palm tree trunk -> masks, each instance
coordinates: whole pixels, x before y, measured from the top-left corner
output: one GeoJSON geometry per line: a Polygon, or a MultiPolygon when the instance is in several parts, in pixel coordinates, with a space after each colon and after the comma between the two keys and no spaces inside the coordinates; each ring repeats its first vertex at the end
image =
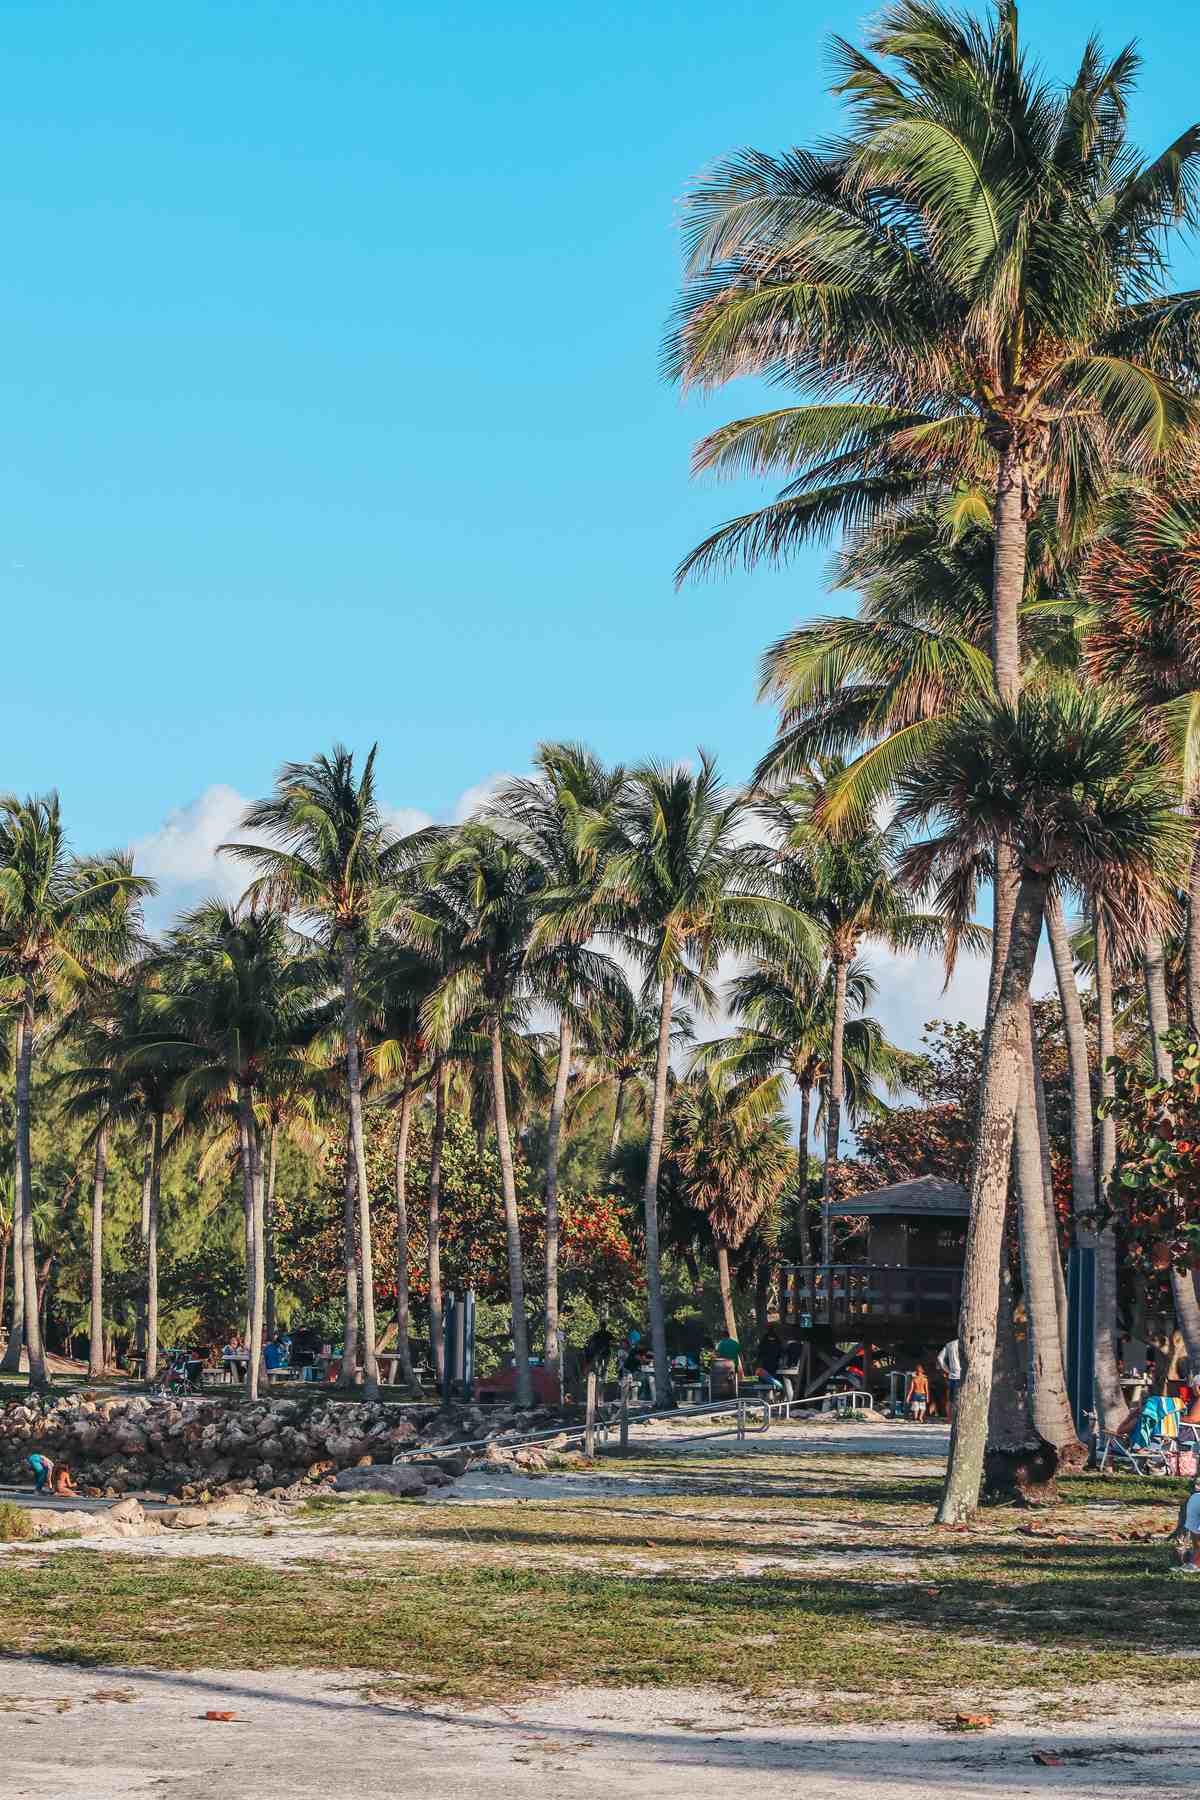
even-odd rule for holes
{"type": "Polygon", "coordinates": [[[446,1064],[440,1056],[435,1063],[435,1119],[430,1154],[427,1249],[430,1322],[430,1345],[435,1384],[440,1391],[444,1375],[443,1302],[440,1263],[440,1209],[442,1166],[446,1120],[446,1064]]]}
{"type": "Polygon", "coordinates": [[[977,1139],[970,1177],[970,1212],[959,1327],[964,1372],[955,1413],[944,1492],[938,1514],[939,1523],[958,1524],[971,1516],[978,1505],[986,1444],[1000,1289],[1000,1265],[1015,1114],[1022,1081],[1025,1006],[1042,926],[1046,881],[1029,872],[1023,875],[1017,895],[996,1006],[985,1031],[977,1139]]]}
{"type": "Polygon", "coordinates": [[[1200,1041],[1200,837],[1194,847],[1189,872],[1186,934],[1185,946],[1187,1009],[1190,1035],[1200,1041]]]}
{"type": "Polygon", "coordinates": [[[409,1276],[409,1242],[407,1204],[407,1169],[408,1147],[414,1095],[410,1081],[406,1077],[396,1135],[395,1160],[396,1231],[396,1295],[397,1345],[403,1381],[410,1390],[415,1385],[411,1354],[409,1276]]]}
{"type": "MultiPolygon", "coordinates": [[[[1115,1231],[1110,1226],[1094,1234],[1096,1331],[1095,1350],[1097,1397],[1101,1421],[1106,1430],[1117,1430],[1127,1410],[1117,1364],[1118,1292],[1115,1231]]],[[[1107,921],[1101,905],[1094,907],[1098,1033],[1099,1090],[1102,1100],[1115,1096],[1115,1077],[1107,1063],[1116,1054],[1112,965],[1107,921]]],[[[1116,1120],[1110,1115],[1100,1121],[1098,1159],[1098,1191],[1101,1198],[1106,1197],[1116,1169],[1116,1120]]]]}
{"type": "Polygon", "coordinates": [[[347,937],[342,947],[343,1009],[347,1064],[347,1085],[351,1139],[357,1180],[360,1249],[362,1273],[362,1310],[364,1385],[364,1401],[371,1402],[378,1399],[379,1383],[375,1327],[372,1241],[369,1192],[364,1142],[355,985],[354,949],[347,937]]]}
{"type": "MultiPolygon", "coordinates": [[[[1165,1042],[1170,1023],[1165,974],[1165,960],[1161,938],[1157,932],[1147,933],[1143,957],[1148,1024],[1156,1080],[1169,1082],[1173,1080],[1173,1058],[1165,1042]]],[[[1170,1283],[1178,1325],[1183,1336],[1190,1368],[1200,1369],[1200,1306],[1193,1274],[1190,1269],[1181,1270],[1171,1266],[1170,1283]]]]}
{"type": "Polygon", "coordinates": [[[493,1113],[501,1172],[501,1182],[505,1216],[516,1384],[516,1404],[528,1408],[533,1402],[526,1327],[521,1239],[507,1110],[501,1018],[498,1011],[493,1014],[490,1025],[493,1113]]]}
{"type": "Polygon", "coordinates": [[[656,1395],[659,1404],[667,1404],[671,1398],[670,1375],[666,1345],[665,1318],[660,1259],[658,1209],[658,1181],[666,1116],[671,1024],[674,984],[673,976],[667,975],[663,982],[645,1185],[643,1199],[645,1221],[647,1272],[647,1296],[655,1375],[656,1395]]]}
{"type": "Polygon", "coordinates": [[[808,1182],[811,1100],[811,1088],[803,1083],[800,1087],[800,1119],[798,1135],[797,1164],[798,1206],[797,1220],[802,1264],[812,1263],[812,1251],[809,1218],[808,1182]]]}
{"type": "Polygon", "coordinates": [[[277,1305],[274,1216],[277,1161],[278,1126],[273,1123],[270,1132],[263,1233],[266,1277],[265,1300],[265,1321],[264,1328],[266,1341],[273,1341],[277,1332],[277,1305]]]}
{"type": "Polygon", "coordinates": [[[1037,1432],[1063,1455],[1081,1465],[1085,1459],[1074,1424],[1066,1383],[1058,1294],[1053,1271],[1059,1260],[1058,1244],[1050,1238],[1036,1114],[1030,1011],[1027,1004],[1023,1013],[1023,1067],[1015,1117],[1014,1157],[1019,1213],[1021,1255],[1029,1338],[1028,1356],[1030,1407],[1037,1432]]]}
{"type": "Polygon", "coordinates": [[[560,1019],[558,1062],[549,1118],[545,1193],[545,1358],[548,1366],[557,1372],[559,1361],[559,1305],[558,1282],[559,1238],[558,1166],[566,1092],[572,1052],[572,1027],[569,1019],[563,1015],[560,1019]]]}
{"type": "Polygon", "coordinates": [[[158,1110],[153,1114],[150,1201],[147,1224],[146,1355],[145,1368],[147,1381],[152,1381],[157,1373],[159,1321],[158,1242],[163,1126],[163,1114],[158,1110]]]}
{"type": "Polygon", "coordinates": [[[1025,1370],[1022,1366],[1015,1328],[1012,1276],[1007,1252],[1002,1252],[993,1381],[989,1407],[987,1448],[989,1452],[1013,1453],[1031,1446],[1037,1441],[1028,1405],[1025,1370]]]}
{"type": "Polygon", "coordinates": [[[9,1255],[9,1239],[6,1235],[0,1243],[0,1329],[3,1325],[3,1315],[8,1273],[9,1255]]]}
{"type": "Polygon", "coordinates": [[[359,1326],[358,1315],[358,1277],[355,1221],[356,1203],[356,1170],[350,1142],[349,1126],[347,1126],[345,1153],[343,1193],[343,1237],[345,1317],[342,1369],[342,1381],[349,1386],[355,1383],[359,1326]]]}
{"type": "Polygon", "coordinates": [[[40,1322],[33,1217],[30,1142],[32,1065],[35,1024],[35,999],[32,980],[25,983],[18,1039],[16,1077],[16,1147],[15,1172],[21,1198],[22,1232],[22,1274],[24,1293],[24,1331],[29,1360],[29,1387],[31,1391],[46,1391],[49,1387],[40,1322]]]}
{"type": "Polygon", "coordinates": [[[1094,1158],[1094,1123],[1088,1038],[1061,897],[1056,890],[1048,896],[1046,920],[1064,1026],[1071,1096],[1072,1195],[1076,1220],[1095,1209],[1096,1197],[1094,1158]]]}
{"type": "MultiPolygon", "coordinates": [[[[140,1231],[141,1242],[144,1249],[148,1246],[152,1205],[154,1122],[149,1112],[146,1117],[145,1139],[142,1168],[140,1231]]],[[[146,1301],[145,1296],[138,1302],[137,1347],[142,1357],[146,1357],[148,1331],[146,1301]]],[[[247,1289],[247,1326],[248,1322],[248,1293],[247,1289]]]]}
{"type": "Polygon", "coordinates": [[[622,1117],[626,1080],[622,1075],[617,1079],[612,1126],[609,1144],[607,1169],[610,1177],[612,1174],[622,1133],[622,1117]]]}
{"type": "Polygon", "coordinates": [[[237,1117],[239,1160],[241,1169],[244,1219],[250,1221],[246,1244],[246,1327],[244,1338],[248,1355],[246,1385],[247,1397],[258,1398],[258,1359],[254,1353],[254,1318],[259,1282],[254,1224],[255,1214],[255,1177],[253,1135],[256,1130],[251,1091],[248,1082],[239,1081],[237,1092],[237,1117]]]}
{"type": "Polygon", "coordinates": [[[1024,468],[1018,451],[1011,445],[1002,450],[997,481],[992,603],[991,656],[997,695],[1003,702],[1016,705],[1020,686],[1019,616],[1025,590],[1027,523],[1024,510],[1024,468]]]}
{"type": "Polygon", "coordinates": [[[827,1099],[825,1148],[822,1199],[822,1257],[825,1264],[832,1263],[831,1223],[829,1209],[832,1203],[833,1166],[838,1157],[842,1106],[844,1094],[844,1041],[847,989],[847,963],[839,959],[835,965],[834,1003],[832,1024],[830,1074],[827,1099]]]}
{"type": "Polygon", "coordinates": [[[723,1244],[718,1243],[716,1247],[719,1284],[722,1309],[726,1332],[730,1339],[737,1341],[737,1324],[733,1301],[728,1247],[723,1244]]]}
{"type": "Polygon", "coordinates": [[[1035,1102],[1041,1170],[1043,1199],[1046,1216],[1051,1268],[1055,1291],[1062,1360],[1065,1368],[1068,1354],[1068,1300],[1060,1241],[1058,1216],[1055,1202],[1048,1116],[1040,1052],[1030,1002],[1029,1019],[1033,1089],[1035,1102]]]}
{"type": "MultiPolygon", "coordinates": [[[[18,1373],[25,1340],[24,1321],[25,1310],[23,1240],[24,1222],[23,1191],[19,1167],[14,1159],[12,1235],[12,1284],[13,1294],[11,1328],[4,1356],[0,1363],[0,1372],[18,1373]]],[[[19,1013],[16,1023],[14,1053],[18,1066],[21,1058],[23,1039],[22,1017],[19,1013]]]]}
{"type": "MultiPolygon", "coordinates": [[[[92,1199],[89,1337],[89,1376],[93,1379],[100,1379],[105,1371],[104,1345],[103,1280],[103,1219],[107,1168],[108,1122],[103,1115],[97,1125],[94,1152],[93,1194],[92,1199]]],[[[3,1280],[0,1276],[0,1295],[3,1291],[3,1280]]]]}
{"type": "Polygon", "coordinates": [[[252,1300],[248,1374],[251,1398],[257,1398],[264,1373],[263,1352],[267,1268],[265,1232],[264,1177],[261,1150],[261,1137],[257,1121],[251,1104],[247,1123],[251,1153],[254,1257],[255,1275],[252,1300]]]}

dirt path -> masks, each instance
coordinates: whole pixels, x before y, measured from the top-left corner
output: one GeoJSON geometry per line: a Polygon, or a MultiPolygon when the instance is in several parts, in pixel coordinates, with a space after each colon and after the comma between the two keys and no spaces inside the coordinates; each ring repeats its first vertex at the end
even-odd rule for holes
{"type": "Polygon", "coordinates": [[[994,1731],[980,1736],[778,1725],[706,1694],[675,1690],[638,1694],[600,1690],[554,1696],[508,1708],[457,1711],[374,1700],[361,1694],[353,1677],[283,1673],[174,1675],[127,1669],[80,1672],[28,1662],[7,1666],[0,1705],[0,1788],[6,1800],[101,1800],[165,1794],[179,1800],[394,1800],[398,1792],[423,1800],[467,1800],[483,1791],[493,1800],[551,1794],[558,1800],[658,1800],[876,1800],[885,1791],[891,1800],[962,1800],[965,1796],[1139,1797],[1195,1791],[1200,1728],[1178,1715],[1137,1715],[1106,1730],[994,1731]],[[231,1722],[206,1722],[207,1710],[234,1712],[231,1722]],[[1062,1756],[1045,1767],[1033,1760],[1035,1751],[1062,1756]]]}

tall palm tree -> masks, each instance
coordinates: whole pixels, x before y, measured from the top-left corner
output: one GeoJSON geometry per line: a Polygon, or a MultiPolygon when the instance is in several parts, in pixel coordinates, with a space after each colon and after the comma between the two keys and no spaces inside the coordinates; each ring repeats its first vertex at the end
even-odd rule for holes
{"type": "Polygon", "coordinates": [[[364,978],[364,1010],[370,1029],[369,1072],[385,1094],[399,1085],[395,1148],[396,1256],[395,1260],[397,1344],[403,1378],[410,1388],[416,1384],[412,1361],[409,1299],[408,1150],[413,1110],[435,1074],[436,1063],[421,1015],[436,987],[440,971],[433,961],[414,950],[387,940],[372,948],[364,978]]]}
{"type": "Polygon", "coordinates": [[[839,1153],[845,1086],[845,1038],[849,973],[864,942],[876,942],[895,949],[943,949],[951,935],[978,948],[987,936],[967,920],[959,923],[952,934],[944,917],[914,911],[910,896],[894,878],[894,842],[889,831],[867,820],[833,834],[824,826],[822,811],[828,791],[844,772],[840,760],[827,760],[807,771],[805,777],[781,796],[764,799],[758,808],[781,842],[781,857],[793,903],[818,924],[833,978],[829,1076],[825,1096],[825,1141],[823,1183],[824,1231],[823,1260],[830,1261],[829,1206],[833,1197],[833,1172],[839,1153]]]}
{"type": "Polygon", "coordinates": [[[963,857],[982,852],[1001,834],[1012,844],[1019,881],[998,994],[985,1038],[960,1330],[966,1366],[955,1419],[940,1520],[955,1524],[975,1509],[982,1472],[999,1298],[1000,1253],[1030,979],[1048,891],[1065,882],[1089,886],[1103,878],[1110,904],[1132,919],[1153,919],[1161,910],[1165,886],[1190,849],[1189,831],[1174,808],[1169,766],[1164,752],[1144,736],[1136,704],[1073,686],[1028,692],[1014,708],[1001,701],[973,702],[945,726],[923,763],[900,784],[896,826],[931,834],[904,852],[900,871],[919,888],[956,876],[963,857]]]}
{"type": "MultiPolygon", "coordinates": [[[[19,1238],[23,1291],[23,1334],[28,1351],[30,1388],[43,1391],[49,1384],[39,1323],[30,1146],[32,1076],[38,1009],[81,983],[88,971],[106,967],[130,954],[137,934],[136,900],[154,892],[153,883],[134,875],[126,856],[78,859],[69,854],[56,793],[22,799],[10,794],[0,797],[0,977],[12,984],[18,999],[15,1052],[15,1244],[19,1238]],[[115,905],[118,896],[127,897],[128,906],[115,905]]],[[[19,1369],[22,1342],[14,1329],[0,1369],[19,1369]]]]}
{"type": "Polygon", "coordinates": [[[545,934],[598,932],[625,950],[644,970],[643,1001],[657,1000],[659,1015],[652,1108],[644,1191],[648,1300],[657,1392],[665,1405],[670,1392],[659,1249],[657,1194],[666,1112],[673,1008],[676,994],[710,1007],[714,998],[708,977],[723,951],[752,955],[781,940],[813,949],[816,933],[809,921],[780,896],[778,877],[758,850],[743,844],[740,831],[746,816],[743,797],[722,787],[713,757],[701,752],[698,769],[647,762],[632,770],[625,788],[609,812],[590,827],[602,870],[594,888],[547,911],[541,925],[545,934]]]}
{"type": "Polygon", "coordinates": [[[674,1093],[667,1128],[665,1154],[678,1171],[682,1190],[690,1206],[705,1216],[715,1246],[725,1328],[731,1338],[737,1338],[729,1258],[777,1201],[793,1170],[788,1124],[781,1111],[782,1080],[778,1077],[739,1095],[717,1069],[696,1070],[674,1093]]]}
{"type": "MultiPolygon", "coordinates": [[[[829,1084],[834,1017],[834,982],[831,971],[815,969],[806,959],[778,955],[758,958],[727,985],[726,1008],[740,1024],[736,1033],[701,1044],[694,1059],[702,1066],[718,1068],[742,1086],[771,1081],[781,1074],[790,1076],[800,1100],[796,1174],[800,1206],[799,1224],[803,1262],[812,1261],[807,1212],[808,1162],[814,1095],[820,1103],[829,1084]]],[[[909,1058],[888,1040],[877,1021],[861,1015],[877,989],[864,964],[852,963],[845,975],[847,1015],[843,1031],[843,1069],[845,1110],[851,1125],[873,1108],[877,1081],[896,1091],[903,1084],[909,1058]]]]}
{"type": "MultiPolygon", "coordinates": [[[[589,1025],[584,1046],[584,1054],[568,1100],[572,1115],[611,1096],[611,1120],[606,1166],[611,1177],[616,1162],[630,1097],[635,1097],[638,1117],[647,1118],[657,1059],[659,1009],[628,989],[615,1005],[605,1007],[589,1025]]],[[[687,1008],[673,1008],[670,1045],[672,1052],[688,1047],[694,1038],[694,1022],[687,1008]]]]}
{"type": "MultiPolygon", "coordinates": [[[[499,823],[516,829],[525,848],[540,862],[550,887],[578,897],[598,875],[594,824],[620,796],[626,777],[623,768],[607,770],[593,753],[577,743],[543,743],[536,752],[534,778],[505,782],[487,810],[499,823]]],[[[548,1121],[545,1184],[545,1352],[547,1361],[557,1368],[559,1336],[558,1264],[559,1256],[558,1183],[560,1147],[577,1028],[602,997],[589,990],[584,979],[586,965],[566,954],[572,945],[566,939],[559,945],[563,983],[555,998],[559,1024],[555,1079],[548,1121]]]]}
{"type": "Polygon", "coordinates": [[[505,1041],[526,1023],[531,1005],[558,994],[564,960],[569,956],[587,983],[601,992],[614,974],[604,957],[582,947],[577,933],[565,933],[561,944],[534,946],[532,935],[548,889],[547,871],[518,842],[477,821],[438,836],[421,866],[415,894],[405,888],[381,901],[379,913],[401,936],[438,961],[446,971],[423,1010],[432,1040],[445,1054],[467,1027],[485,1032],[490,1056],[492,1107],[506,1226],[517,1401],[526,1406],[532,1403],[524,1293],[524,1278],[509,1116],[505,1041]]]}
{"type": "Polygon", "coordinates": [[[304,952],[306,946],[274,910],[246,905],[235,908],[211,901],[186,914],[169,936],[158,962],[164,989],[149,996],[153,1024],[128,1060],[133,1069],[147,1055],[165,1060],[175,1073],[174,1089],[182,1106],[236,1128],[245,1207],[251,1222],[247,1278],[251,1326],[247,1378],[248,1395],[257,1398],[265,1320],[266,1265],[264,1176],[258,1103],[303,1080],[305,1050],[324,1020],[317,1004],[323,984],[322,960],[304,952]]]}
{"type": "Polygon", "coordinates": [[[263,833],[274,847],[243,843],[226,844],[222,848],[261,871],[247,892],[286,912],[293,911],[314,926],[336,961],[340,975],[350,1151],[356,1181],[362,1278],[364,1393],[368,1400],[378,1396],[370,1200],[363,1131],[357,971],[367,942],[373,902],[409,854],[388,826],[377,796],[375,774],[377,746],[373,746],[356,778],[352,752],[336,744],[331,755],[282,766],[272,795],[248,807],[242,829],[263,833]]]}
{"type": "Polygon", "coordinates": [[[832,42],[849,128],[825,147],[777,156],[746,150],[724,160],[694,186],[685,210],[686,283],[666,360],[671,375],[705,389],[754,373],[812,397],[717,429],[697,447],[695,467],[724,474],[782,472],[789,482],[774,504],[720,527],[686,559],[681,572],[780,557],[813,533],[886,515],[967,480],[995,495],[992,654],[997,694],[1012,702],[1019,682],[1018,613],[1024,589],[1027,521],[1048,494],[1071,516],[1115,466],[1146,466],[1168,455],[1195,426],[1199,295],[1169,292],[1165,248],[1172,233],[1195,220],[1200,126],[1191,126],[1155,160],[1143,160],[1128,136],[1127,111],[1139,64],[1131,46],[1106,63],[1098,40],[1088,40],[1071,83],[1055,86],[1024,53],[1014,0],[999,0],[984,21],[922,0],[892,0],[870,26],[865,52],[837,37],[832,42]]]}

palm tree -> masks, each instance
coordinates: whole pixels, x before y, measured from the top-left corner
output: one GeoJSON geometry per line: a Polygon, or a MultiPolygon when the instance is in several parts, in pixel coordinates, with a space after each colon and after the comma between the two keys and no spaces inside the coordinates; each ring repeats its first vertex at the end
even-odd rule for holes
{"type": "Polygon", "coordinates": [[[1189,832],[1175,810],[1166,754],[1144,736],[1136,704],[1071,686],[1029,691],[1014,708],[1001,701],[974,701],[945,726],[923,764],[900,783],[896,827],[932,833],[900,857],[901,874],[920,889],[956,875],[963,858],[983,854],[998,835],[1013,845],[1018,885],[999,989],[985,1041],[960,1328],[965,1363],[940,1520],[957,1523],[977,1505],[985,1444],[999,1293],[1000,1252],[1029,987],[1048,892],[1065,882],[1091,886],[1103,878],[1110,905],[1132,920],[1152,919],[1161,912],[1164,886],[1190,847],[1189,832]]]}
{"type": "Polygon", "coordinates": [[[781,157],[745,150],[723,161],[694,187],[685,211],[686,283],[666,363],[677,380],[708,389],[752,373],[812,395],[809,403],[731,422],[699,444],[695,467],[727,474],[784,472],[789,482],[774,504],[721,526],[685,560],[680,573],[780,557],[813,533],[886,516],[967,481],[995,495],[992,654],[997,694],[1012,702],[1019,683],[1018,615],[1025,583],[1027,522],[1047,495],[1071,518],[1117,466],[1147,466],[1168,455],[1197,424],[1195,327],[1200,295],[1167,291],[1166,240],[1195,219],[1200,126],[1189,128],[1155,160],[1141,159],[1127,134],[1127,109],[1139,62],[1131,46],[1107,64],[1097,39],[1088,40],[1071,84],[1055,86],[1024,55],[1014,0],[1000,0],[985,22],[918,0],[892,0],[867,32],[867,54],[837,37],[832,47],[849,116],[846,134],[816,151],[797,148],[781,157]]]}
{"type": "Polygon", "coordinates": [[[864,940],[897,949],[944,948],[950,935],[975,947],[987,939],[978,927],[963,921],[950,934],[944,917],[914,912],[910,897],[894,878],[894,844],[890,833],[869,820],[831,834],[821,815],[828,792],[844,773],[841,761],[827,760],[808,771],[804,779],[781,796],[762,800],[758,809],[782,843],[781,855],[793,903],[819,925],[833,980],[829,1075],[825,1096],[824,1208],[823,1261],[831,1261],[829,1208],[833,1195],[833,1172],[839,1153],[845,1086],[845,1036],[849,972],[864,940]]]}
{"type": "Polygon", "coordinates": [[[314,926],[340,967],[350,1149],[356,1182],[362,1278],[364,1393],[368,1401],[378,1397],[370,1201],[363,1131],[357,969],[368,939],[372,905],[409,853],[388,829],[374,784],[377,745],[368,754],[360,777],[356,779],[352,752],[337,744],[330,756],[282,766],[272,795],[251,805],[243,818],[243,829],[264,833],[277,848],[243,843],[221,847],[261,870],[248,892],[285,912],[294,911],[314,926]]]}
{"type": "MultiPolygon", "coordinates": [[[[577,897],[597,878],[594,825],[619,797],[626,778],[622,767],[609,772],[585,746],[572,743],[544,743],[537,749],[534,778],[509,781],[500,789],[488,810],[501,826],[515,827],[525,848],[543,867],[549,887],[577,897]]],[[[547,1131],[545,1190],[545,1351],[547,1362],[557,1367],[559,1356],[558,1260],[559,1256],[558,1181],[560,1146],[576,1031],[603,998],[585,985],[585,964],[565,953],[573,947],[566,939],[559,945],[563,983],[555,997],[559,1023],[556,1070],[547,1131]]]]}
{"type": "Polygon", "coordinates": [[[702,751],[697,770],[648,762],[632,770],[624,790],[609,812],[589,826],[601,867],[594,888],[547,911],[541,927],[546,934],[599,932],[631,955],[644,969],[643,1002],[656,999],[659,1013],[652,1108],[644,1191],[648,1300],[657,1392],[665,1404],[670,1392],[659,1249],[657,1194],[666,1112],[673,1006],[676,993],[710,1007],[713,997],[707,977],[724,951],[753,955],[782,939],[811,949],[815,936],[809,921],[779,897],[779,881],[759,851],[739,841],[746,808],[742,797],[721,787],[714,759],[702,751]]]}
{"type": "MultiPolygon", "coordinates": [[[[14,1261],[19,1253],[23,1291],[23,1334],[28,1349],[30,1388],[44,1391],[49,1385],[39,1324],[30,1149],[30,1116],[33,1062],[38,1009],[85,979],[88,973],[131,955],[137,929],[135,901],[155,891],[152,883],[134,875],[126,857],[79,859],[69,854],[56,793],[21,800],[13,795],[0,796],[0,977],[12,983],[18,996],[15,1055],[15,1107],[16,1119],[14,1261]],[[130,905],[114,904],[123,895],[130,905]]],[[[20,1368],[21,1335],[14,1329],[0,1369],[20,1368]]]]}
{"type": "Polygon", "coordinates": [[[364,1007],[372,1040],[367,1060],[369,1072],[383,1090],[399,1082],[399,1109],[395,1133],[396,1293],[397,1345],[404,1381],[411,1389],[415,1384],[411,1350],[409,1299],[409,1238],[407,1188],[408,1146],[414,1107],[435,1073],[436,1064],[421,1017],[440,976],[437,964],[408,948],[386,940],[372,949],[364,976],[364,1007]]]}
{"type": "Polygon", "coordinates": [[[738,1335],[728,1257],[742,1245],[757,1223],[774,1207],[793,1169],[788,1125],[780,1110],[782,1080],[778,1077],[739,1095],[717,1069],[697,1070],[675,1091],[666,1132],[665,1157],[677,1168],[686,1201],[706,1219],[716,1250],[721,1299],[726,1331],[735,1341],[738,1335]]]}
{"type": "MultiPolygon", "coordinates": [[[[831,971],[819,972],[806,959],[784,956],[760,957],[728,984],[725,1007],[741,1026],[733,1035],[708,1041],[697,1049],[696,1063],[718,1068],[741,1086],[771,1081],[781,1074],[790,1076],[800,1100],[796,1166],[802,1262],[812,1262],[807,1209],[810,1126],[814,1094],[821,1102],[829,1084],[834,1013],[834,980],[831,971]]],[[[851,1125],[876,1105],[874,1087],[881,1080],[894,1092],[903,1085],[909,1057],[887,1041],[879,1022],[863,1016],[845,1018],[843,1036],[844,1102],[851,1125]]],[[[852,963],[846,973],[846,1011],[861,1015],[877,987],[862,963],[852,963]]]]}
{"type": "Polygon", "coordinates": [[[302,953],[304,945],[275,911],[250,905],[234,908],[210,901],[186,915],[170,935],[157,965],[163,976],[163,992],[149,995],[153,1025],[128,1059],[131,1068],[150,1055],[172,1068],[179,1104],[224,1126],[232,1119],[236,1124],[244,1203],[251,1225],[247,1272],[251,1320],[247,1384],[249,1397],[257,1398],[265,1318],[266,1263],[264,1177],[258,1103],[305,1079],[304,1052],[324,1020],[316,1004],[323,981],[321,960],[302,953]]]}
{"type": "MultiPolygon", "coordinates": [[[[608,1174],[612,1176],[617,1157],[630,1094],[636,1098],[639,1117],[647,1118],[657,1061],[659,1007],[640,999],[629,987],[614,1005],[606,1006],[589,1024],[585,1044],[585,1053],[569,1100],[572,1115],[592,1104],[597,1096],[605,1099],[611,1094],[612,1113],[607,1158],[608,1174]]],[[[691,1013],[677,1006],[672,1013],[670,1048],[673,1053],[691,1044],[695,1029],[691,1013]]]]}
{"type": "Polygon", "coordinates": [[[446,971],[423,1009],[430,1037],[444,1055],[471,1028],[486,1034],[490,1060],[492,1113],[497,1142],[506,1228],[517,1403],[525,1407],[532,1403],[522,1257],[509,1117],[505,1040],[525,1023],[531,1004],[553,989],[547,973],[556,959],[534,954],[531,941],[539,906],[547,890],[547,871],[516,842],[482,823],[472,823],[438,836],[420,869],[415,893],[407,888],[381,900],[380,916],[446,971]]]}

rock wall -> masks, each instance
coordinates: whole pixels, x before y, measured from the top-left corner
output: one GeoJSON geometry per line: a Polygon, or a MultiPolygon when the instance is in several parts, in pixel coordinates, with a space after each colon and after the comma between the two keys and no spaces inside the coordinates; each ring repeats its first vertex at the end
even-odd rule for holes
{"type": "MultiPolygon", "coordinates": [[[[398,1452],[421,1448],[433,1452],[473,1439],[513,1435],[513,1415],[468,1408],[452,1413],[397,1405],[331,1402],[319,1396],[272,1399],[251,1403],[210,1396],[159,1401],[142,1395],[102,1399],[80,1392],[42,1402],[32,1396],[0,1409],[0,1475],[9,1482],[29,1479],[28,1457],[35,1450],[69,1466],[81,1490],[118,1497],[130,1490],[148,1488],[190,1499],[202,1492],[269,1490],[305,1483],[328,1483],[341,1469],[390,1464],[398,1452]]],[[[523,1414],[522,1427],[537,1429],[538,1418],[523,1414]]]]}

